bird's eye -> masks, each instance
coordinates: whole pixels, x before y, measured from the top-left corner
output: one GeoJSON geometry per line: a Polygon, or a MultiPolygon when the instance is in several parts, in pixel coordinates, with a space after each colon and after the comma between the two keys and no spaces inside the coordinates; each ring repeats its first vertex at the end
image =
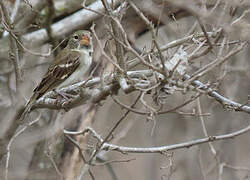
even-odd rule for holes
{"type": "Polygon", "coordinates": [[[76,35],[75,34],[74,39],[78,40],[80,38],[76,35]]]}

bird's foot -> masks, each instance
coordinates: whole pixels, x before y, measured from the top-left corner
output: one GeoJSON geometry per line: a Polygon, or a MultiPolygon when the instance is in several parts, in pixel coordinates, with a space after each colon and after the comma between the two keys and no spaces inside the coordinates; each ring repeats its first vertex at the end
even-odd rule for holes
{"type": "Polygon", "coordinates": [[[71,94],[64,92],[60,92],[54,89],[53,91],[59,95],[60,96],[67,101],[69,101],[69,100],[74,98],[75,96],[71,94]]]}

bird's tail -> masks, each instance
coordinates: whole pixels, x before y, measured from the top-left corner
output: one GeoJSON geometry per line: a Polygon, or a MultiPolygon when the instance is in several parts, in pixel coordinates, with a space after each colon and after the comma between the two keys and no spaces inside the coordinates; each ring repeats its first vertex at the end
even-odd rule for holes
{"type": "Polygon", "coordinates": [[[38,96],[35,92],[23,109],[19,111],[21,112],[17,113],[19,114],[18,117],[18,121],[20,122],[24,120],[27,116],[30,111],[31,108],[33,104],[36,100],[38,96]]]}

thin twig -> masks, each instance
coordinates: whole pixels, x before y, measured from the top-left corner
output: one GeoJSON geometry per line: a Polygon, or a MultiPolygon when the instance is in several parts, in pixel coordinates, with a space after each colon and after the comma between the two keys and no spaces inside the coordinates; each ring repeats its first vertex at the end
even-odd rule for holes
{"type": "Polygon", "coordinates": [[[29,123],[23,127],[17,132],[13,135],[9,142],[7,146],[7,150],[6,148],[7,152],[6,162],[5,169],[5,180],[8,180],[8,176],[9,162],[11,150],[11,147],[16,138],[21,134],[30,126],[31,126],[40,120],[40,115],[38,118],[33,121],[29,123]]]}
{"type": "MultiPolygon", "coordinates": [[[[199,116],[199,120],[200,119],[202,127],[203,132],[206,137],[209,137],[208,134],[207,130],[203,116],[199,116]]],[[[213,155],[216,159],[217,161],[217,153],[212,143],[212,142],[207,143],[209,144],[210,150],[211,151],[213,155]]],[[[200,98],[198,98],[197,101],[197,105],[198,113],[199,115],[202,114],[201,104],[200,102],[200,98]]]]}
{"type": "Polygon", "coordinates": [[[213,48],[212,44],[209,38],[206,30],[205,27],[202,22],[200,18],[198,17],[197,17],[199,24],[203,32],[205,37],[206,37],[207,41],[208,45],[209,44],[211,50],[213,48]]]}
{"type": "MultiPolygon", "coordinates": [[[[89,161],[91,165],[91,163],[95,157],[100,151],[101,150],[104,143],[108,141],[108,140],[112,135],[114,131],[127,116],[130,112],[129,110],[124,113],[124,114],[118,121],[111,129],[108,134],[104,139],[102,143],[100,144],[99,148],[95,150],[95,154],[94,152],[90,159],[89,161]]],[[[140,94],[135,101],[131,106],[132,109],[136,104],[140,98],[141,96],[141,94],[140,94]]]]}
{"type": "Polygon", "coordinates": [[[174,150],[178,149],[189,148],[193,146],[210,142],[229,139],[234,138],[241,135],[246,133],[250,131],[250,125],[240,130],[236,131],[232,133],[222,135],[214,136],[210,136],[205,138],[189,141],[182,143],[164,146],[155,147],[145,148],[130,147],[120,146],[108,143],[104,143],[103,146],[102,150],[111,151],[116,151],[124,153],[163,153],[167,151],[174,150]]]}
{"type": "Polygon", "coordinates": [[[84,156],[82,152],[82,150],[80,146],[77,141],[76,141],[68,135],[67,134],[64,129],[64,133],[66,137],[70,142],[76,146],[79,152],[80,156],[84,163],[86,163],[85,157],[84,156]]]}
{"type": "Polygon", "coordinates": [[[154,28],[152,22],[149,21],[140,10],[131,0],[128,0],[128,1],[130,5],[135,11],[141,19],[145,22],[149,29],[151,33],[153,42],[158,52],[162,66],[162,70],[161,72],[165,77],[167,74],[165,67],[165,61],[161,50],[156,38],[156,33],[154,28]]]}
{"type": "Polygon", "coordinates": [[[92,32],[97,41],[97,43],[101,51],[101,54],[112,64],[121,72],[125,71],[116,63],[107,55],[103,49],[103,48],[99,39],[95,32],[94,28],[95,26],[95,24],[93,24],[91,28],[91,32],[92,32]]]}
{"type": "Polygon", "coordinates": [[[51,162],[57,173],[60,177],[61,180],[64,180],[64,176],[63,175],[60,171],[56,163],[49,153],[46,152],[45,154],[49,159],[51,162]]]}
{"type": "Polygon", "coordinates": [[[121,160],[112,160],[106,161],[102,163],[95,163],[92,165],[97,166],[102,166],[113,163],[121,163],[122,161],[122,163],[126,162],[130,162],[131,161],[136,160],[136,158],[131,158],[133,159],[121,160]]]}
{"type": "Polygon", "coordinates": [[[243,43],[238,47],[235,49],[231,51],[226,55],[224,57],[220,57],[217,59],[213,61],[205,66],[201,68],[192,75],[185,83],[185,85],[188,85],[193,81],[204,75],[213,69],[217,66],[220,65],[230,58],[230,57],[234,55],[243,49],[244,47],[247,43],[245,43],[247,42],[243,43]]]}

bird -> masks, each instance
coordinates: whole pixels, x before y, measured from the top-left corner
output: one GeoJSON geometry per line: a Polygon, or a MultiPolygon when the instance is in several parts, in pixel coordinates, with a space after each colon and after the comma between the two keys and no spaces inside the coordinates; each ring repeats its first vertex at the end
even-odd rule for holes
{"type": "Polygon", "coordinates": [[[56,91],[62,88],[73,84],[79,81],[86,73],[90,68],[92,61],[93,49],[93,45],[91,32],[84,30],[78,30],[71,35],[68,42],[66,47],[62,50],[57,55],[50,65],[47,72],[43,77],[41,81],[33,91],[33,94],[30,99],[25,106],[19,118],[20,121],[24,120],[26,116],[29,112],[34,102],[48,92],[52,90],[56,91]]]}

